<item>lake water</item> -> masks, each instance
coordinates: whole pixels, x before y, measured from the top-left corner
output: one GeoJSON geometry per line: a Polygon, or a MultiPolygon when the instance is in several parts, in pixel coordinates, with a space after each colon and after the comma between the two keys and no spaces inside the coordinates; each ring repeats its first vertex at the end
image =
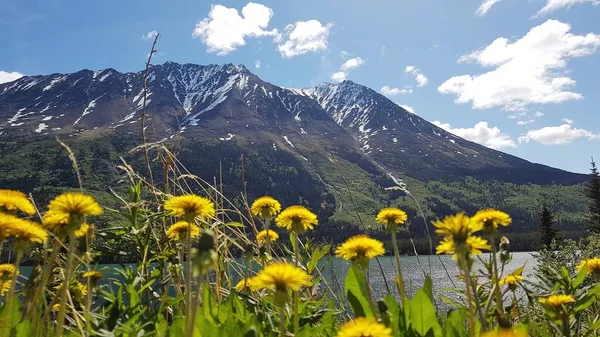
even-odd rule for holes
{"type": "MultiPolygon", "coordinates": [[[[459,271],[456,264],[449,255],[436,255],[432,256],[405,256],[401,257],[402,270],[408,295],[415,293],[424,283],[426,274],[431,275],[437,296],[451,294],[444,289],[457,287],[461,289],[465,287],[457,278],[459,271]]],[[[385,284],[386,280],[393,293],[397,294],[394,282],[396,270],[393,256],[385,256],[379,258],[381,269],[376,260],[371,260],[370,264],[369,277],[374,299],[382,298],[388,293],[385,284]]],[[[325,284],[333,290],[334,294],[342,295],[344,291],[344,280],[349,267],[349,262],[332,256],[323,258],[322,270],[325,284]]],[[[524,276],[530,276],[537,264],[532,252],[520,252],[512,254],[512,259],[505,269],[505,275],[526,264],[524,276]]],[[[107,277],[116,277],[109,272],[113,268],[118,268],[118,265],[100,265],[97,269],[108,267],[104,272],[107,277]]],[[[21,267],[21,276],[28,277],[31,272],[31,267],[21,267]]],[[[474,270],[483,266],[477,261],[473,266],[474,270]]],[[[483,258],[488,258],[484,253],[483,258]]]]}

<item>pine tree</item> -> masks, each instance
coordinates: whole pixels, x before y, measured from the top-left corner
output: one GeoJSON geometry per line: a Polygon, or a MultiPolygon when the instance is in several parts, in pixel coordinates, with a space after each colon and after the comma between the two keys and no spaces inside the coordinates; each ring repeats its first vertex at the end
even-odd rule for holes
{"type": "Polygon", "coordinates": [[[558,230],[554,226],[555,220],[554,215],[550,209],[545,205],[543,205],[542,210],[540,214],[540,227],[539,229],[541,242],[546,249],[550,249],[553,240],[558,239],[558,230]]]}
{"type": "Polygon", "coordinates": [[[592,157],[591,167],[590,180],[587,185],[586,194],[590,200],[589,203],[589,215],[588,232],[595,234],[600,234],[600,174],[596,165],[592,157]]]}

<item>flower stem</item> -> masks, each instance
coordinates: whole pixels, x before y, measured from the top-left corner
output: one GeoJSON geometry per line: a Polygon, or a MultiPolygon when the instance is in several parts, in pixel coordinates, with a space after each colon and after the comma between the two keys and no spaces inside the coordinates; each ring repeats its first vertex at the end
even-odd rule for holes
{"type": "MultiPolygon", "coordinates": [[[[191,287],[192,281],[192,270],[191,245],[191,228],[188,228],[186,235],[186,257],[187,259],[185,264],[186,268],[185,287],[185,317],[186,327],[190,326],[190,321],[194,321],[192,317],[190,317],[191,313],[192,302],[192,291],[191,287]]],[[[192,227],[192,222],[189,221],[190,219],[186,219],[188,222],[188,226],[192,227]]]]}
{"type": "Polygon", "coordinates": [[[14,299],[16,289],[17,277],[19,273],[20,264],[22,259],[23,254],[23,250],[17,248],[15,264],[16,272],[12,276],[11,288],[5,305],[4,310],[9,310],[9,320],[3,324],[8,327],[3,333],[3,336],[7,336],[10,335],[10,325],[13,324],[13,318],[12,302],[14,299]]]}
{"type": "Polygon", "coordinates": [[[191,317],[187,321],[186,332],[186,336],[193,336],[193,332],[195,323],[195,319],[199,303],[200,297],[203,291],[202,286],[202,274],[198,273],[196,280],[196,290],[191,307],[191,317]]]}
{"type": "MultiPolygon", "coordinates": [[[[492,281],[494,285],[498,284],[500,276],[498,271],[497,254],[496,246],[495,241],[495,235],[491,235],[490,239],[491,243],[492,251],[492,262],[493,266],[492,281]]],[[[499,286],[497,286],[493,289],[495,289],[494,294],[496,301],[496,309],[501,315],[504,314],[503,307],[503,301],[499,286]]]]}
{"type": "Polygon", "coordinates": [[[472,287],[470,273],[470,269],[468,265],[468,261],[463,257],[459,257],[461,269],[462,269],[466,287],[466,293],[468,305],[469,313],[468,321],[469,325],[469,336],[473,337],[477,336],[476,331],[476,324],[475,320],[476,316],[475,309],[473,305],[473,301],[471,291],[472,287]]]}
{"type": "Polygon", "coordinates": [[[67,292],[69,291],[69,285],[71,277],[72,271],[72,266],[74,258],[77,241],[75,235],[70,235],[69,240],[69,247],[67,256],[67,260],[65,270],[65,278],[63,282],[63,286],[59,290],[59,294],[60,306],[57,319],[56,332],[55,337],[61,337],[63,333],[64,329],[63,329],[65,317],[66,305],[67,292]]]}
{"type": "Polygon", "coordinates": [[[405,304],[404,303],[407,299],[406,293],[405,286],[402,274],[400,261],[399,252],[397,241],[396,234],[395,232],[392,232],[392,240],[395,258],[398,274],[396,280],[396,282],[398,289],[402,302],[403,306],[405,304]]]}
{"type": "MultiPolygon", "coordinates": [[[[294,290],[293,295],[293,326],[294,336],[297,336],[299,331],[299,292],[294,290]]],[[[295,240],[294,248],[295,262],[296,266],[300,267],[300,262],[299,249],[300,241],[298,236],[296,232],[293,232],[294,242],[295,240]]]]}
{"type": "Polygon", "coordinates": [[[280,317],[279,318],[279,337],[285,337],[286,333],[285,322],[285,305],[281,305],[280,307],[279,305],[279,313],[280,317]]]}

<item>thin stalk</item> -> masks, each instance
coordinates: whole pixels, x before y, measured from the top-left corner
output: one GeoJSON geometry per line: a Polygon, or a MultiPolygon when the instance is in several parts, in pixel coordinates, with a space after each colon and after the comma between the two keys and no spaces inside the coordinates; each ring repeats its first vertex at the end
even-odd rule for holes
{"type": "Polygon", "coordinates": [[[264,225],[266,230],[266,251],[269,256],[271,255],[270,244],[270,237],[269,233],[270,222],[270,218],[266,218],[264,221],[264,225]]]}
{"type": "Polygon", "coordinates": [[[285,305],[280,305],[279,308],[279,337],[284,337],[286,336],[285,319],[285,308],[284,310],[285,305]]]}
{"type": "MultiPolygon", "coordinates": [[[[192,271],[191,246],[191,230],[188,228],[186,236],[186,254],[187,256],[186,265],[185,290],[186,301],[185,306],[186,328],[192,319],[190,316],[191,311],[192,291],[191,287],[192,281],[192,271]]],[[[192,222],[188,222],[188,226],[192,226],[192,222]]]]}
{"type": "Polygon", "coordinates": [[[372,291],[371,289],[368,275],[369,271],[369,266],[368,262],[365,266],[361,266],[362,272],[364,279],[366,287],[367,293],[367,299],[371,308],[372,312],[374,313],[375,317],[379,317],[379,314],[378,309],[373,300],[372,295],[372,291]]]}
{"type": "Polygon", "coordinates": [[[468,262],[463,258],[461,257],[460,265],[463,272],[464,280],[465,278],[466,291],[469,313],[468,321],[469,327],[469,336],[474,337],[477,335],[475,329],[476,331],[476,324],[475,320],[476,316],[475,309],[473,305],[473,301],[471,291],[471,282],[470,271],[468,266],[468,262]]]}
{"type": "Polygon", "coordinates": [[[392,240],[395,258],[395,262],[396,262],[398,276],[396,280],[396,282],[398,289],[403,305],[407,299],[407,298],[404,281],[403,279],[400,260],[399,255],[399,251],[397,241],[396,234],[394,231],[392,234],[392,240]]]}
{"type": "Polygon", "coordinates": [[[191,307],[191,317],[187,321],[186,332],[186,336],[193,336],[193,334],[195,319],[200,298],[203,290],[202,287],[202,274],[198,273],[196,277],[196,284],[197,286],[194,298],[191,307]]]}
{"type": "MultiPolygon", "coordinates": [[[[493,272],[492,277],[492,281],[494,285],[497,285],[499,282],[499,278],[497,258],[497,251],[495,241],[495,235],[491,235],[490,238],[491,244],[493,272]]],[[[496,286],[494,293],[496,304],[496,309],[500,314],[504,314],[503,307],[503,303],[502,296],[500,292],[500,287],[496,286]]]]}
{"type": "Polygon", "coordinates": [[[71,277],[72,270],[72,266],[74,259],[75,251],[77,240],[74,235],[70,235],[69,240],[69,247],[67,256],[67,260],[65,272],[65,278],[62,286],[59,293],[60,306],[57,319],[56,332],[56,337],[61,337],[63,333],[64,329],[63,328],[65,319],[66,303],[66,295],[69,290],[69,285],[71,277]]]}
{"type": "MultiPolygon", "coordinates": [[[[14,299],[16,288],[17,277],[19,273],[19,269],[24,251],[21,249],[17,249],[16,256],[15,265],[16,271],[12,278],[11,287],[5,306],[4,305],[5,310],[9,310],[10,314],[9,315],[9,320],[6,324],[12,324],[13,318],[12,313],[13,315],[13,311],[11,308],[13,299],[14,299]]],[[[3,336],[7,336],[10,335],[10,329],[8,328],[3,332],[3,336]]]]}
{"type": "MultiPolygon", "coordinates": [[[[295,291],[293,293],[293,326],[294,336],[297,336],[299,331],[299,292],[295,291]]],[[[293,236],[295,241],[294,247],[294,251],[295,261],[296,266],[299,266],[300,264],[299,248],[300,242],[299,238],[296,232],[293,232],[293,236]]]]}

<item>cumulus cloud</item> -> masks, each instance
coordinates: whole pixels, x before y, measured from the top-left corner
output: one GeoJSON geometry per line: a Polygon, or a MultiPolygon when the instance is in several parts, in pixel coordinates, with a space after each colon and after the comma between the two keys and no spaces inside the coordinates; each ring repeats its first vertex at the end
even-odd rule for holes
{"type": "Polygon", "coordinates": [[[476,13],[477,16],[484,16],[491,8],[493,6],[502,0],[484,0],[483,2],[477,10],[476,13]]]}
{"type": "Polygon", "coordinates": [[[534,117],[539,118],[545,115],[543,114],[545,113],[543,113],[539,111],[538,110],[535,114],[534,112],[534,117]]]}
{"type": "Polygon", "coordinates": [[[354,69],[364,64],[366,62],[360,57],[355,57],[345,61],[340,67],[339,71],[332,74],[331,76],[331,80],[335,82],[341,82],[345,80],[350,70],[354,69]]]}
{"type": "Polygon", "coordinates": [[[585,3],[590,3],[594,5],[600,5],[600,0],[546,0],[545,6],[538,11],[534,17],[538,17],[546,15],[552,12],[561,8],[567,7],[568,8],[576,4],[585,3]]]}
{"type": "Polygon", "coordinates": [[[14,81],[24,76],[23,74],[16,72],[9,72],[1,71],[0,69],[0,84],[14,81]]]}
{"type": "Polygon", "coordinates": [[[329,35],[332,24],[323,25],[319,20],[310,20],[308,21],[299,21],[294,24],[290,24],[285,27],[285,37],[277,48],[283,57],[289,58],[311,52],[315,52],[327,49],[329,35]]]}
{"type": "Polygon", "coordinates": [[[409,73],[413,75],[417,83],[417,87],[422,87],[428,84],[428,78],[420,72],[420,69],[414,66],[410,65],[406,67],[405,72],[405,73],[409,73]]]}
{"type": "Polygon", "coordinates": [[[456,104],[471,103],[474,109],[487,109],[499,106],[507,110],[517,110],[524,109],[531,104],[547,104],[582,99],[583,95],[569,90],[577,82],[567,76],[566,66],[569,59],[594,54],[600,45],[600,36],[590,32],[586,35],[576,35],[569,33],[571,28],[568,24],[555,20],[549,20],[534,27],[523,37],[511,43],[506,37],[498,38],[486,47],[459,58],[458,62],[473,62],[493,70],[476,75],[461,75],[450,78],[438,87],[438,92],[445,94],[456,94],[456,104]]]}
{"type": "Polygon", "coordinates": [[[415,111],[413,107],[407,105],[397,104],[401,107],[407,111],[413,114],[415,114],[415,111]]]}
{"type": "Polygon", "coordinates": [[[574,121],[570,119],[566,118],[561,119],[562,122],[568,124],[573,124],[574,121]]]}
{"type": "Polygon", "coordinates": [[[154,30],[153,30],[149,32],[141,36],[143,40],[148,40],[153,39],[159,34],[158,31],[154,30]]]}
{"type": "Polygon", "coordinates": [[[518,138],[519,143],[528,143],[531,141],[537,142],[546,145],[558,145],[567,144],[579,138],[586,138],[590,140],[599,139],[600,135],[584,129],[574,128],[570,123],[566,123],[559,126],[542,127],[541,129],[531,130],[518,138]]]}
{"type": "Polygon", "coordinates": [[[520,126],[530,124],[535,122],[535,120],[534,119],[531,119],[527,120],[523,120],[517,121],[517,123],[516,124],[520,126]]]}
{"type": "Polygon", "coordinates": [[[261,61],[257,59],[255,62],[255,67],[256,69],[260,69],[261,65],[261,61]]]}
{"type": "Polygon", "coordinates": [[[332,72],[331,79],[332,81],[337,82],[341,82],[345,80],[346,78],[346,73],[342,71],[337,72],[333,73],[332,72]]]}
{"type": "Polygon", "coordinates": [[[452,128],[449,123],[443,123],[439,121],[432,121],[433,124],[447,131],[465,139],[475,142],[493,149],[500,149],[510,147],[516,147],[517,145],[509,135],[501,132],[501,130],[497,127],[489,127],[488,122],[482,121],[471,128],[452,128]]]}
{"type": "Polygon", "coordinates": [[[200,38],[203,43],[207,46],[209,52],[215,52],[219,55],[225,55],[246,44],[246,38],[269,36],[272,37],[277,41],[282,37],[276,29],[270,30],[266,30],[273,15],[272,9],[261,4],[250,2],[241,9],[241,16],[236,8],[230,8],[220,5],[213,5],[209,13],[208,17],[197,23],[192,36],[200,38]]]}
{"type": "Polygon", "coordinates": [[[385,86],[380,89],[380,94],[391,96],[405,94],[412,94],[413,90],[409,88],[394,88],[387,86],[385,86]]]}

